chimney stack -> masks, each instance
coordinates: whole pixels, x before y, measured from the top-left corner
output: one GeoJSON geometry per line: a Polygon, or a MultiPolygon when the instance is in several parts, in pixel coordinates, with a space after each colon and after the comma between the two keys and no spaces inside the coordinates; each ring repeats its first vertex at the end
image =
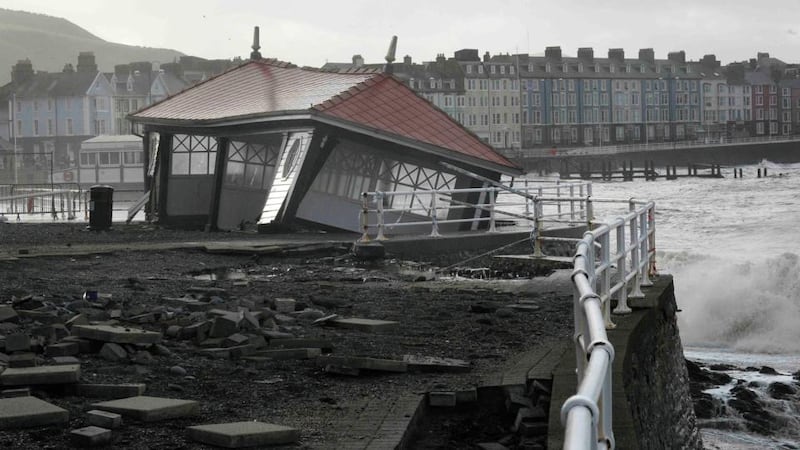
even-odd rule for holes
{"type": "Polygon", "coordinates": [[[685,55],[685,51],[681,50],[682,51],[668,53],[668,60],[679,63],[685,63],[686,61],[685,55]]]}
{"type": "Polygon", "coordinates": [[[650,63],[654,63],[655,61],[655,57],[653,48],[646,48],[644,49],[640,49],[639,52],[639,59],[650,63]]]}
{"type": "Polygon", "coordinates": [[[560,46],[555,46],[551,47],[546,47],[545,52],[545,56],[547,59],[556,60],[561,60],[562,58],[562,52],[560,46]]]}
{"type": "Polygon", "coordinates": [[[579,48],[578,51],[578,58],[587,62],[593,62],[594,58],[594,55],[593,48],[589,47],[587,48],[579,48]]]}
{"type": "Polygon", "coordinates": [[[93,74],[98,72],[98,68],[95,62],[95,57],[93,52],[80,52],[78,58],[77,72],[82,73],[93,73],[93,74]]]}
{"type": "Polygon", "coordinates": [[[624,62],[625,56],[624,49],[620,48],[614,48],[608,50],[608,59],[615,60],[619,62],[624,62]]]}
{"type": "Polygon", "coordinates": [[[34,75],[33,65],[29,59],[19,60],[16,65],[12,66],[12,82],[17,83],[23,83],[31,79],[34,75]]]}

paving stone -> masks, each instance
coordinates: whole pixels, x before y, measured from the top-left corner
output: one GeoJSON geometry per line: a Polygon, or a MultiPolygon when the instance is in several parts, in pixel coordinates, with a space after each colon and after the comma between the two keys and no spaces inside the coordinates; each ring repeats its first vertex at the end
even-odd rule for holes
{"type": "Polygon", "coordinates": [[[214,337],[227,337],[237,333],[240,327],[243,317],[236,313],[228,312],[224,315],[214,318],[211,328],[209,332],[209,336],[214,337]]]}
{"type": "Polygon", "coordinates": [[[99,410],[91,410],[86,413],[87,422],[93,425],[108,429],[114,429],[119,428],[122,424],[122,417],[120,414],[99,410]]]}
{"type": "Polygon", "coordinates": [[[376,332],[392,330],[397,328],[400,322],[391,321],[355,318],[350,318],[348,319],[332,319],[326,323],[336,327],[347,329],[352,329],[367,332],[376,332]]]}
{"type": "Polygon", "coordinates": [[[0,374],[0,384],[8,386],[19,385],[60,384],[77,383],[80,377],[80,365],[71,365],[45,366],[20,368],[8,368],[0,374]]]}
{"type": "Polygon", "coordinates": [[[330,364],[323,367],[323,372],[336,375],[357,376],[361,375],[360,369],[349,367],[334,365],[330,364]]]}
{"type": "Polygon", "coordinates": [[[130,384],[78,384],[74,386],[76,394],[82,396],[89,398],[114,399],[119,399],[140,396],[145,392],[146,385],[142,383],[134,383],[130,384]]]}
{"type": "Polygon", "coordinates": [[[457,403],[457,397],[455,392],[436,391],[428,392],[429,405],[435,407],[455,407],[457,403]]]}
{"type": "Polygon", "coordinates": [[[27,334],[21,333],[17,333],[6,336],[5,344],[6,352],[10,353],[15,352],[21,351],[25,352],[30,351],[31,347],[31,342],[30,338],[27,334]]]}
{"type": "Polygon", "coordinates": [[[61,365],[80,364],[81,362],[79,359],[73,356],[57,356],[52,358],[53,361],[53,365],[61,365]]]}
{"type": "Polygon", "coordinates": [[[111,342],[106,342],[102,347],[99,353],[100,357],[108,361],[114,362],[118,362],[126,360],[128,358],[128,354],[124,348],[118,344],[111,342]]]}
{"type": "Polygon", "coordinates": [[[476,444],[477,448],[481,450],[510,450],[505,446],[499,443],[494,442],[492,443],[480,443],[476,444]]]}
{"type": "Polygon", "coordinates": [[[83,314],[77,314],[65,322],[66,327],[70,329],[76,325],[89,325],[90,322],[87,316],[83,314]]]}
{"type": "Polygon", "coordinates": [[[45,355],[52,357],[67,356],[71,356],[79,354],[79,347],[78,343],[72,342],[59,342],[59,343],[48,345],[45,350],[45,355]]]}
{"type": "Polygon", "coordinates": [[[162,333],[147,331],[128,327],[105,325],[77,325],[72,328],[73,336],[108,342],[123,344],[152,344],[160,342],[162,337],[162,333]]]}
{"type": "Polygon", "coordinates": [[[11,368],[27,368],[36,366],[36,354],[29,352],[23,353],[18,353],[8,356],[8,366],[11,368]]]}
{"type": "Polygon", "coordinates": [[[101,347],[102,343],[98,341],[94,341],[90,339],[75,337],[77,336],[69,336],[61,340],[61,342],[73,342],[78,344],[80,354],[86,354],[97,353],[101,347]]]}
{"type": "Polygon", "coordinates": [[[93,404],[92,407],[102,410],[120,414],[124,417],[130,417],[134,419],[149,422],[176,418],[194,415],[198,412],[199,408],[198,402],[190,400],[184,400],[145,396],[132,397],[93,404]]]}
{"type": "Polygon", "coordinates": [[[321,355],[321,350],[318,348],[291,348],[289,349],[275,349],[258,351],[252,354],[253,356],[257,356],[270,358],[276,360],[305,359],[314,358],[321,355]]]}
{"type": "Polygon", "coordinates": [[[0,400],[0,429],[30,428],[58,424],[65,424],[69,422],[69,412],[66,410],[51,404],[35,397],[28,396],[26,397],[4,398],[0,400]]]}
{"type": "Polygon", "coordinates": [[[235,333],[225,338],[223,342],[223,346],[228,347],[243,345],[249,343],[249,338],[241,333],[235,333]]]}
{"type": "Polygon", "coordinates": [[[0,306],[0,322],[4,322],[8,321],[12,322],[16,322],[19,320],[19,316],[14,308],[10,306],[0,306]]]}
{"type": "Polygon", "coordinates": [[[396,360],[380,359],[375,358],[359,357],[333,356],[326,355],[317,357],[316,364],[319,367],[324,367],[330,365],[360,369],[365,370],[370,370],[394,372],[407,372],[407,366],[405,362],[396,360]]]}
{"type": "Polygon", "coordinates": [[[241,448],[245,447],[279,445],[293,443],[299,440],[300,436],[299,430],[290,427],[260,422],[234,422],[228,423],[193,426],[187,428],[189,437],[197,442],[229,448],[241,448]]]}
{"type": "Polygon", "coordinates": [[[280,313],[290,313],[295,311],[296,305],[296,300],[291,298],[276,298],[274,301],[274,306],[276,311],[280,313]]]}
{"type": "Polygon", "coordinates": [[[434,372],[441,372],[454,373],[467,372],[471,370],[471,364],[467,361],[458,359],[411,355],[404,355],[402,360],[407,363],[409,371],[434,372]]]}
{"type": "Polygon", "coordinates": [[[80,447],[92,447],[105,445],[111,442],[112,437],[112,433],[110,429],[103,428],[96,426],[89,426],[73,430],[70,433],[71,440],[74,445],[80,447]]]}
{"type": "Polygon", "coordinates": [[[333,344],[330,340],[324,339],[302,338],[290,338],[288,339],[285,338],[281,339],[271,339],[269,342],[269,349],[278,348],[276,349],[285,348],[318,348],[327,354],[333,350],[333,344]]]}
{"type": "Polygon", "coordinates": [[[24,388],[7,389],[0,391],[0,398],[6,398],[25,397],[30,396],[30,388],[26,387],[24,388]]]}

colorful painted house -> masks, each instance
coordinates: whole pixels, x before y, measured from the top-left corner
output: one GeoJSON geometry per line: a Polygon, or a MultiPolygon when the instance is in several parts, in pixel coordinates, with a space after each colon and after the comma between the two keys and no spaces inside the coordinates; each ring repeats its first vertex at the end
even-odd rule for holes
{"type": "MultiPolygon", "coordinates": [[[[234,229],[250,222],[261,225],[305,222],[332,229],[360,231],[361,192],[378,191],[449,189],[484,186],[485,181],[445,168],[443,161],[489,179],[499,180],[502,174],[520,174],[522,170],[392,75],[390,62],[385,73],[337,73],[305,68],[270,59],[261,59],[256,45],[250,61],[136,113],[129,117],[143,134],[148,172],[145,184],[151,193],[150,212],[158,223],[215,229],[234,229]]],[[[461,209],[446,213],[471,217],[484,211],[461,209]]]]}

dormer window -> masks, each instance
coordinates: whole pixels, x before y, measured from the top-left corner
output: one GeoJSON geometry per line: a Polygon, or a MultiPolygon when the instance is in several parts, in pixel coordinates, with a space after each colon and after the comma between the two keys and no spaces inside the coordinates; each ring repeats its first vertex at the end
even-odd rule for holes
{"type": "Polygon", "coordinates": [[[133,80],[130,78],[129,77],[126,84],[126,88],[128,92],[134,91],[133,90],[133,80]]]}
{"type": "Polygon", "coordinates": [[[500,66],[500,72],[501,74],[505,74],[505,66],[500,66]]]}
{"type": "Polygon", "coordinates": [[[597,63],[595,63],[594,68],[594,72],[596,73],[600,73],[600,65],[597,63]]]}
{"type": "Polygon", "coordinates": [[[533,72],[534,70],[534,65],[533,63],[529,63],[528,66],[528,70],[529,72],[533,72]]]}
{"type": "Polygon", "coordinates": [[[584,72],[584,68],[583,63],[579,63],[578,66],[578,71],[579,73],[583,73],[584,72]]]}
{"type": "Polygon", "coordinates": [[[484,67],[483,65],[479,65],[478,68],[478,72],[479,74],[483,74],[484,72],[484,67]]]}
{"type": "Polygon", "coordinates": [[[629,65],[628,63],[626,66],[626,73],[630,73],[632,72],[631,67],[630,63],[629,65]]]}
{"type": "Polygon", "coordinates": [[[509,72],[512,76],[513,75],[515,74],[515,70],[514,66],[510,66],[509,68],[509,72]]]}
{"type": "Polygon", "coordinates": [[[545,67],[545,71],[549,73],[550,72],[552,71],[551,63],[547,62],[545,67]]]}
{"type": "Polygon", "coordinates": [[[614,64],[610,64],[609,69],[610,73],[615,73],[615,66],[614,64]]]}
{"type": "Polygon", "coordinates": [[[641,66],[640,64],[640,73],[645,73],[646,69],[646,67],[643,63],[641,66]]]}
{"type": "Polygon", "coordinates": [[[467,65],[466,68],[467,73],[470,74],[472,73],[472,65],[467,65]]]}
{"type": "Polygon", "coordinates": [[[495,74],[496,72],[496,66],[492,65],[491,67],[490,65],[490,70],[491,74],[495,74]]]}
{"type": "Polygon", "coordinates": [[[562,67],[562,72],[567,73],[568,71],[568,64],[566,63],[564,63],[562,67]]]}

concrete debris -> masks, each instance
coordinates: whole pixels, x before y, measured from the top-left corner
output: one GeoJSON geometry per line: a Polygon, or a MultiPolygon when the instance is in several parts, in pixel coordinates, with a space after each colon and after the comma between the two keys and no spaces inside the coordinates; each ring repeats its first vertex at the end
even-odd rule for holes
{"type": "Polygon", "coordinates": [[[78,447],[91,447],[102,446],[110,443],[112,439],[112,433],[110,429],[103,428],[96,426],[89,426],[82,428],[70,431],[70,434],[72,444],[78,447]]]}
{"type": "Polygon", "coordinates": [[[193,440],[206,444],[228,448],[235,448],[282,445],[295,443],[299,440],[300,434],[299,430],[289,427],[267,423],[253,421],[251,422],[239,422],[192,426],[187,428],[189,436],[193,440]]]}
{"type": "Polygon", "coordinates": [[[0,429],[4,430],[22,428],[31,428],[52,425],[59,425],[69,423],[69,412],[63,409],[38,398],[29,396],[21,396],[23,397],[4,398],[0,399],[0,429]]]}
{"type": "Polygon", "coordinates": [[[129,327],[102,325],[77,325],[72,328],[72,335],[100,341],[124,344],[153,344],[161,341],[162,335],[160,332],[153,332],[129,327]]]}
{"type": "Polygon", "coordinates": [[[61,384],[78,383],[80,376],[80,365],[60,365],[58,366],[47,366],[16,368],[8,368],[0,374],[0,384],[7,386],[24,386],[50,384],[61,384]]]}
{"type": "Polygon", "coordinates": [[[109,361],[114,362],[118,362],[123,361],[128,359],[128,355],[125,349],[120,345],[112,342],[108,342],[103,345],[99,353],[99,356],[109,361]]]}
{"type": "Polygon", "coordinates": [[[470,362],[458,359],[411,355],[404,355],[402,360],[407,363],[409,371],[434,372],[446,372],[450,373],[467,372],[471,370],[470,362]]]}
{"type": "Polygon", "coordinates": [[[393,330],[399,326],[399,322],[394,321],[390,321],[369,319],[355,318],[342,319],[336,318],[325,323],[339,328],[352,329],[367,332],[377,332],[393,330]]]}
{"type": "Polygon", "coordinates": [[[199,410],[199,403],[195,401],[145,396],[138,396],[98,403],[91,405],[96,409],[120,414],[124,417],[128,417],[146,422],[164,420],[196,415],[199,410]]]}
{"type": "Polygon", "coordinates": [[[114,429],[119,428],[122,424],[122,416],[118,414],[99,410],[91,410],[86,413],[86,420],[92,425],[108,429],[114,429]]]}

